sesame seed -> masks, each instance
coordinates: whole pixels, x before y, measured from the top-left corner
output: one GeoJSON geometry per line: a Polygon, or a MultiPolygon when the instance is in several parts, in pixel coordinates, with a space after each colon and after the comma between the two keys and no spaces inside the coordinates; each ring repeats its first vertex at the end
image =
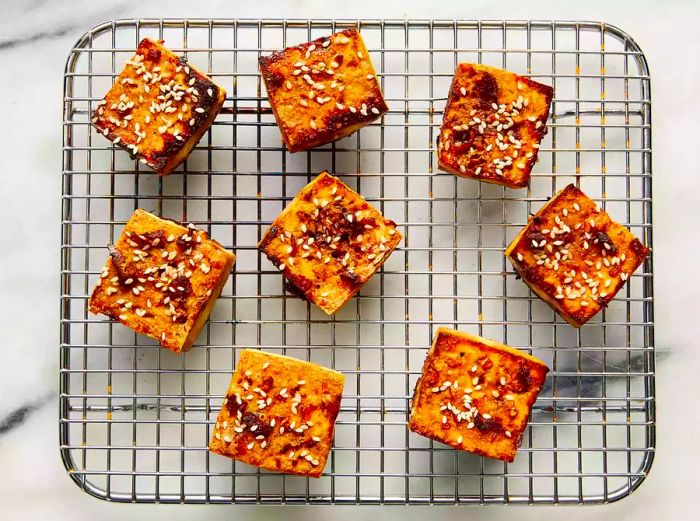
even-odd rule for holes
{"type": "Polygon", "coordinates": [[[465,87],[461,87],[460,90],[461,94],[465,97],[467,92],[465,87]]]}
{"type": "Polygon", "coordinates": [[[482,414],[482,416],[484,419],[490,419],[493,417],[490,414],[486,413],[482,414]]]}

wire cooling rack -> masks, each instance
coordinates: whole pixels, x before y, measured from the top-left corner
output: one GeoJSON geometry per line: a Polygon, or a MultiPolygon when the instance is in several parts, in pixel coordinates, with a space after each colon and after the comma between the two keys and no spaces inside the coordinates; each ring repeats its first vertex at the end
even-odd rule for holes
{"type": "Polygon", "coordinates": [[[65,74],[63,172],[60,409],[60,448],[69,475],[85,492],[110,501],[213,503],[594,503],[621,499],[641,484],[651,465],[655,446],[652,262],[650,257],[603,314],[576,331],[527,290],[504,259],[504,248],[542,203],[560,188],[573,181],[648,245],[652,243],[650,79],[644,56],[634,41],[617,27],[593,22],[493,21],[121,20],[98,25],[79,39],[68,58],[65,74]],[[177,356],[108,319],[87,314],[87,298],[113,243],[133,210],[139,207],[203,227],[238,256],[234,271],[194,349],[177,356]],[[508,464],[458,452],[407,431],[410,397],[435,329],[444,324],[525,348],[547,362],[551,369],[515,463],[508,464]],[[343,371],[347,378],[332,453],[322,479],[276,475],[208,453],[207,444],[239,349],[251,346],[308,360],[343,371]],[[333,318],[284,291],[280,274],[255,247],[261,233],[304,184],[325,168],[338,175],[398,224],[406,239],[371,282],[333,318]],[[556,87],[549,128],[528,190],[513,190],[463,179],[437,171],[434,149],[454,65],[461,61],[482,62],[525,74],[556,87]],[[179,171],[161,179],[89,128],[89,116],[139,42],[145,36],[159,38],[215,78],[229,93],[221,115],[179,171]],[[258,73],[258,56],[353,25],[359,26],[380,76],[390,110],[380,122],[336,143],[293,156],[285,152],[258,73]]]}

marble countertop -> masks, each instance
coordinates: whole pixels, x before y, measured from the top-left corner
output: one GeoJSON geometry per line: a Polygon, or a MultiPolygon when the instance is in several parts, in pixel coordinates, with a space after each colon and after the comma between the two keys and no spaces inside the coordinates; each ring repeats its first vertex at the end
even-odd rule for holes
{"type": "Polygon", "coordinates": [[[357,17],[367,13],[376,18],[559,19],[603,20],[619,26],[633,36],[646,53],[652,73],[654,190],[654,221],[658,419],[658,449],[652,472],[640,489],[623,501],[606,506],[553,508],[527,507],[433,508],[446,519],[550,519],[565,515],[572,519],[689,519],[694,517],[691,499],[700,483],[698,476],[700,417],[690,405],[699,394],[700,328],[692,303],[700,288],[690,269],[691,259],[700,257],[700,243],[691,241],[700,223],[700,169],[692,157],[697,147],[694,126],[698,105],[695,98],[700,75],[696,57],[700,44],[696,23],[700,9],[691,2],[612,2],[597,0],[586,2],[477,2],[437,2],[428,10],[424,1],[351,2],[273,1],[239,5],[221,0],[203,3],[175,0],[142,2],[126,0],[112,2],[27,0],[4,5],[0,25],[0,56],[6,76],[0,86],[6,123],[0,132],[5,150],[1,171],[3,200],[0,217],[7,225],[0,238],[0,330],[3,342],[3,362],[0,368],[0,499],[3,519],[187,519],[192,518],[227,519],[242,515],[269,519],[347,519],[380,514],[389,518],[420,519],[427,513],[421,508],[387,507],[271,507],[115,505],[92,499],[75,487],[66,474],[59,457],[57,424],[60,200],[61,186],[61,80],[66,55],[75,40],[88,28],[107,19],[135,17],[357,17]]]}

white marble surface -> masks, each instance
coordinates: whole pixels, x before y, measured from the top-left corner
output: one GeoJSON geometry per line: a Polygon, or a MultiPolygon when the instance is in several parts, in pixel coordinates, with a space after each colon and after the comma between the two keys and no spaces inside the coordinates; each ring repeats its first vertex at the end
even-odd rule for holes
{"type": "Polygon", "coordinates": [[[262,518],[341,519],[381,515],[393,518],[423,518],[428,512],[422,508],[324,507],[305,508],[112,505],[89,498],[72,484],[62,467],[57,448],[58,325],[61,139],[61,78],[66,55],[75,39],[86,29],[105,19],[127,17],[356,17],[371,13],[372,17],[450,17],[493,19],[599,19],[618,25],[630,33],[646,52],[652,73],[654,176],[654,214],[658,422],[658,453],[649,478],[633,496],[610,506],[578,508],[433,508],[429,514],[451,519],[548,519],[564,515],[574,519],[694,519],[692,499],[700,482],[697,473],[700,425],[694,399],[699,395],[700,327],[693,304],[700,285],[690,264],[700,256],[700,247],[687,239],[696,236],[700,218],[700,169],[694,157],[696,149],[697,89],[700,79],[697,57],[700,41],[695,22],[700,11],[693,2],[557,2],[470,2],[441,2],[427,9],[428,2],[406,1],[368,2],[263,2],[255,3],[166,1],[64,2],[28,0],[3,5],[0,20],[0,61],[6,74],[0,88],[5,123],[0,131],[4,151],[1,171],[3,200],[0,217],[7,224],[0,237],[0,337],[3,341],[0,371],[0,518],[5,519],[186,519],[193,518],[226,519],[244,515],[262,518]]]}

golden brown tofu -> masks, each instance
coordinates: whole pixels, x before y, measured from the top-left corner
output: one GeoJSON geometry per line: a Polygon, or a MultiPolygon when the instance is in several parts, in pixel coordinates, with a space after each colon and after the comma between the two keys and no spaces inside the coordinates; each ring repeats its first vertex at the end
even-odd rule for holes
{"type": "Polygon", "coordinates": [[[306,43],[275,52],[271,55],[260,57],[259,64],[271,106],[284,141],[290,152],[303,151],[348,136],[383,115],[388,109],[383,97],[370,57],[359,32],[352,28],[306,43]]]}
{"type": "Polygon", "coordinates": [[[466,333],[439,327],[426,359],[420,376],[415,388],[408,427],[412,431],[455,448],[510,462],[514,460],[533,405],[542,387],[549,369],[543,362],[524,352],[497,342],[466,333]]]}
{"type": "Polygon", "coordinates": [[[287,289],[312,302],[328,314],[333,314],[363,286],[383,263],[402,239],[394,222],[386,218],[359,195],[339,180],[323,171],[318,177],[302,189],[270,226],[257,246],[283,273],[287,280],[287,289]]]}
{"type": "Polygon", "coordinates": [[[289,357],[246,349],[241,354],[216,423],[209,448],[212,452],[263,468],[285,473],[319,477],[322,473],[332,445],[335,421],[339,411],[345,377],[339,372],[289,357]]]}
{"type": "Polygon", "coordinates": [[[438,157],[440,169],[457,175],[516,188],[527,186],[532,168],[537,160],[539,145],[546,132],[546,126],[553,94],[552,88],[511,72],[479,64],[460,63],[457,68],[451,85],[438,140],[438,157]]]}
{"type": "Polygon", "coordinates": [[[205,323],[230,273],[236,257],[214,240],[209,239],[206,232],[158,217],[138,208],[127,223],[116,245],[109,247],[110,255],[90,298],[89,309],[94,314],[102,313],[118,321],[137,332],[158,340],[162,346],[178,353],[189,350],[205,323]]]}
{"type": "Polygon", "coordinates": [[[528,224],[509,245],[505,253],[518,273],[530,288],[574,327],[580,327],[606,306],[648,255],[649,251],[627,228],[613,221],[598,205],[572,184],[567,186],[546,203],[530,220],[528,224]]]}
{"type": "Polygon", "coordinates": [[[179,57],[163,46],[161,41],[156,41],[146,38],[141,41],[134,56],[128,61],[112,87],[92,115],[92,124],[101,134],[162,175],[167,175],[182,162],[212,123],[221,109],[227,93],[203,73],[187,63],[185,57],[179,57]]]}

